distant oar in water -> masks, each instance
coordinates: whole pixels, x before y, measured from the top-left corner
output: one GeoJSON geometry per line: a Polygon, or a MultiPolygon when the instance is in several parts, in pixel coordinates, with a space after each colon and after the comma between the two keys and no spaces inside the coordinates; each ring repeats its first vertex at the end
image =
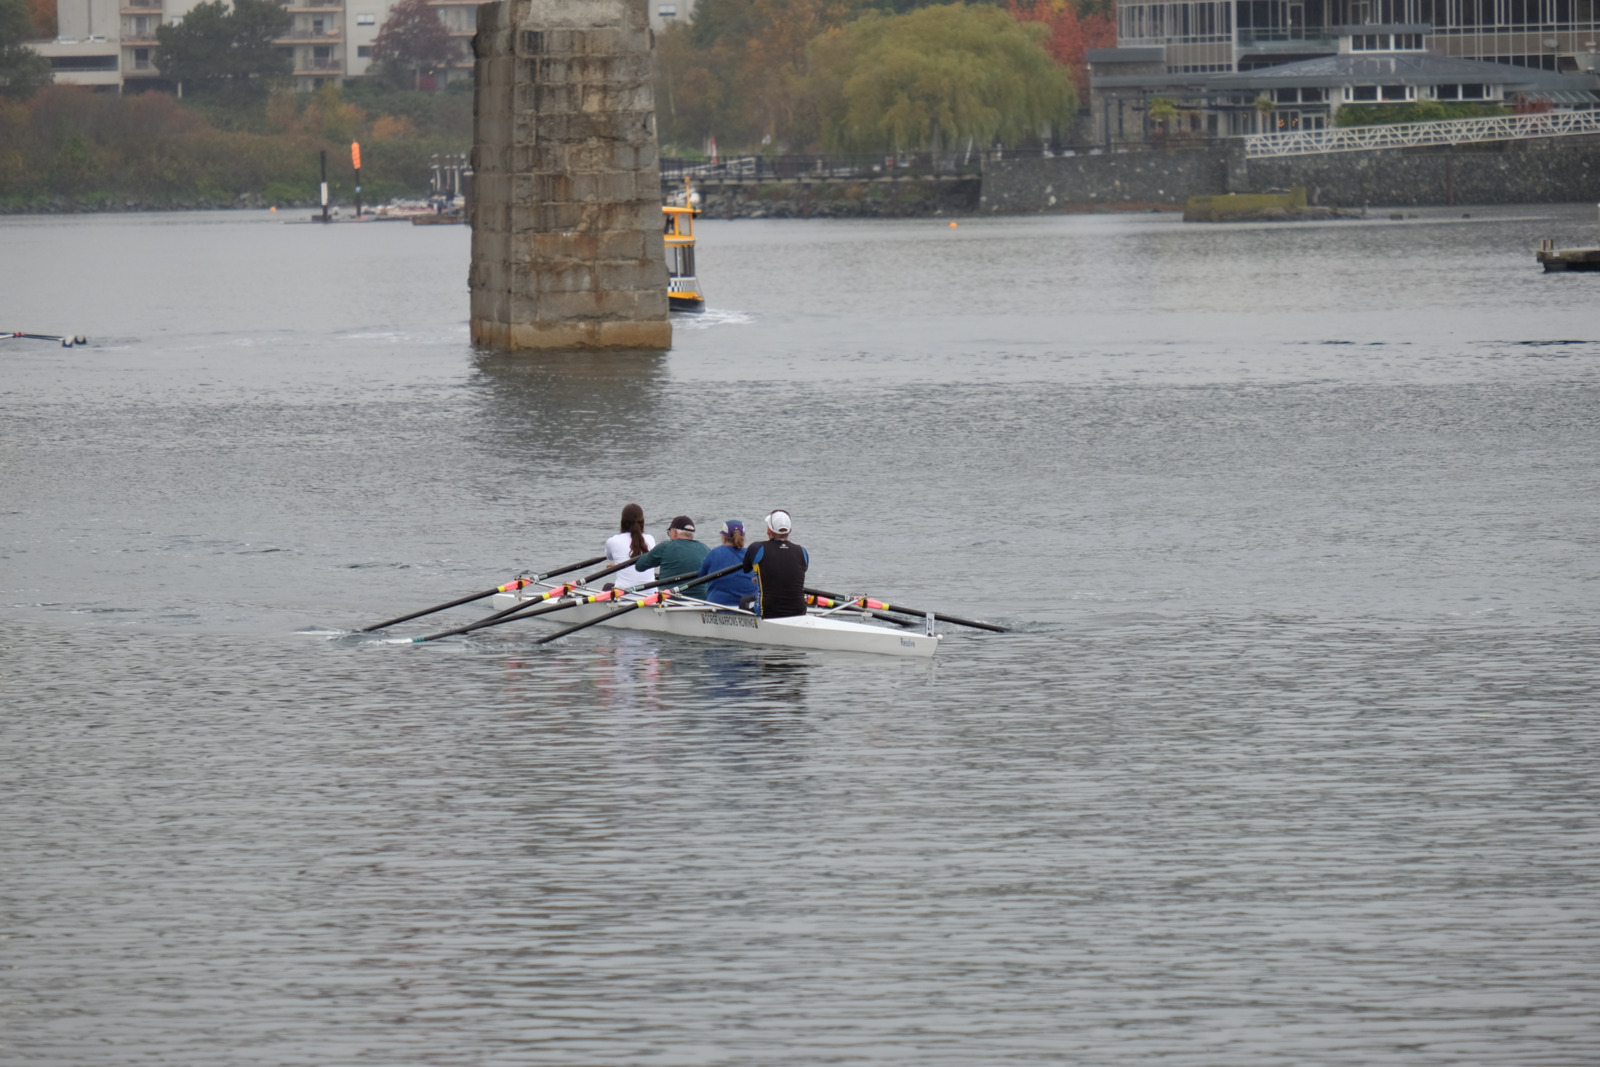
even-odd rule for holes
{"type": "Polygon", "coordinates": [[[48,335],[17,331],[8,333],[0,333],[0,340],[9,339],[32,339],[54,341],[60,342],[63,347],[70,347],[87,344],[87,339],[82,335],[76,335],[70,338],[57,335],[48,335]]]}
{"type": "Polygon", "coordinates": [[[528,578],[519,578],[503,585],[391,619],[354,631],[358,633],[367,633],[479,600],[497,593],[513,591],[549,577],[565,573],[603,561],[605,556],[588,559],[528,578]]]}
{"type": "Polygon", "coordinates": [[[807,587],[802,591],[811,596],[837,601],[846,604],[859,604],[865,608],[897,612],[909,615],[925,617],[930,614],[936,619],[945,622],[1001,633],[1010,632],[1007,628],[995,625],[938,613],[931,613],[887,603],[868,599],[864,597],[846,598],[836,594],[807,587]]]}

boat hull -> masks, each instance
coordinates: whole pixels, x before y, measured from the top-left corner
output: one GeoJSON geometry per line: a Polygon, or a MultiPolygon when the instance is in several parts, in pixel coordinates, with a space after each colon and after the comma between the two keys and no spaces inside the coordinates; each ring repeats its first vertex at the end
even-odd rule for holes
{"type": "MultiPolygon", "coordinates": [[[[752,614],[698,602],[678,603],[668,606],[643,607],[630,611],[600,625],[614,628],[674,634],[678,636],[768,646],[834,651],[847,651],[915,658],[932,658],[942,638],[839,617],[812,615],[780,619],[762,619],[752,614]]],[[[617,610],[615,602],[580,605],[542,618],[565,627],[603,617],[617,610]]],[[[515,594],[498,594],[492,600],[497,611],[525,599],[515,594]]]]}

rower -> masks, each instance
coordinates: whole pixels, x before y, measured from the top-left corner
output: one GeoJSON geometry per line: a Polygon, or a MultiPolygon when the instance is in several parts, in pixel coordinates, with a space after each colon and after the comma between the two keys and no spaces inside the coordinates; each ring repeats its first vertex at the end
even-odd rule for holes
{"type": "MultiPolygon", "coordinates": [[[[695,539],[695,525],[692,519],[684,514],[672,519],[667,532],[667,540],[656,545],[637,560],[633,569],[640,572],[659,567],[657,577],[661,579],[673,578],[683,574],[703,573],[700,565],[708,553],[708,547],[695,539]]],[[[683,589],[684,594],[691,597],[703,597],[705,588],[702,584],[683,589]]]]}
{"type": "MultiPolygon", "coordinates": [[[[605,543],[605,556],[607,564],[616,564],[648,553],[656,544],[655,539],[644,531],[645,522],[642,508],[637,503],[630,503],[624,506],[621,516],[619,533],[611,536],[605,543]]],[[[644,582],[647,578],[628,567],[617,572],[606,588],[616,587],[626,589],[644,582]]]]}
{"type": "Polygon", "coordinates": [[[767,540],[749,547],[744,556],[743,571],[752,572],[757,586],[756,611],[764,618],[782,618],[806,615],[804,586],[809,557],[805,549],[789,540],[792,524],[790,514],[779,508],[766,517],[767,540]]]}
{"type": "MultiPolygon", "coordinates": [[[[720,527],[721,545],[710,550],[700,565],[699,573],[703,575],[741,564],[745,553],[744,526],[740,520],[726,520],[720,527]]],[[[733,607],[741,606],[743,600],[748,597],[753,601],[757,592],[756,585],[749,575],[740,570],[726,575],[709,583],[704,598],[713,603],[733,607]]]]}

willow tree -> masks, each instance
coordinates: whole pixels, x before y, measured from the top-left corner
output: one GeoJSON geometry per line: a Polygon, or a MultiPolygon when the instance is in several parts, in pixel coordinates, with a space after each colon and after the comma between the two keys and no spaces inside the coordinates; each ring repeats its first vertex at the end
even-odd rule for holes
{"type": "Polygon", "coordinates": [[[1021,23],[1005,11],[986,5],[948,4],[894,16],[872,13],[812,41],[810,92],[816,103],[824,145],[831,150],[929,150],[936,152],[968,141],[983,146],[1037,136],[1045,127],[1068,124],[1077,112],[1077,95],[1068,70],[1058,65],[1044,46],[1050,31],[1038,23],[1021,23]]]}

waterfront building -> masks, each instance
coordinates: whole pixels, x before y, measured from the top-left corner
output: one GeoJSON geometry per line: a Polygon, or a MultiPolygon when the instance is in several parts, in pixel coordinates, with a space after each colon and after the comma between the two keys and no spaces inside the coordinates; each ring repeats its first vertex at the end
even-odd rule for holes
{"type": "MultiPolygon", "coordinates": [[[[152,89],[182,92],[157,66],[158,26],[179,22],[199,0],[57,0],[58,38],[34,43],[30,47],[50,60],[57,83],[85,85],[102,91],[137,92],[152,89]]],[[[393,6],[393,0],[279,0],[292,19],[288,31],[274,43],[292,60],[294,86],[307,91],[367,74],[372,61],[372,44],[393,6]]],[[[437,85],[472,77],[471,39],[476,31],[477,0],[430,0],[450,34],[455,55],[432,81],[437,85]]]]}
{"type": "Polygon", "coordinates": [[[1166,102],[1157,124],[1165,131],[1185,136],[1221,136],[1286,129],[1319,128],[1347,104],[1478,101],[1532,107],[1599,107],[1600,6],[1586,0],[1322,0],[1121,0],[1118,6],[1118,47],[1089,52],[1093,138],[1106,142],[1147,140],[1151,132],[1149,109],[1158,97],[1166,102]]]}

